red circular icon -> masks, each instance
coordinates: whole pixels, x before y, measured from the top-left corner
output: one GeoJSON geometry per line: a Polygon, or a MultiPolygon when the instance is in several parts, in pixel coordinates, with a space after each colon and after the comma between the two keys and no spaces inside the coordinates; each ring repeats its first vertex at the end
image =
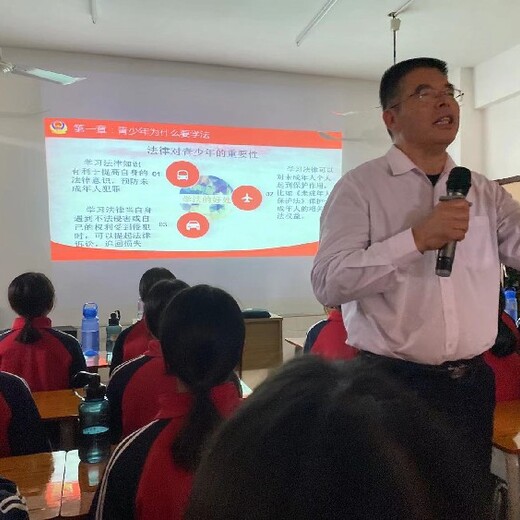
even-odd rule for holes
{"type": "Polygon", "coordinates": [[[177,228],[182,235],[188,238],[199,238],[205,235],[209,229],[209,221],[204,215],[194,212],[183,214],[177,221],[177,228]]]}
{"type": "Polygon", "coordinates": [[[192,163],[185,161],[177,161],[168,166],[166,173],[167,179],[175,186],[182,188],[195,185],[199,180],[200,175],[197,167],[192,163]]]}
{"type": "Polygon", "coordinates": [[[256,187],[245,185],[237,187],[232,194],[232,201],[235,206],[239,209],[247,211],[255,209],[259,207],[262,201],[262,194],[256,187]]]}

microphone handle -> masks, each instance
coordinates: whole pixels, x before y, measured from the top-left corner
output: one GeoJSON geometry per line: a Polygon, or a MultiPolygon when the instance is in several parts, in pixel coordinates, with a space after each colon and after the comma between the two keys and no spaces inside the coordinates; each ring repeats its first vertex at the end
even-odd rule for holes
{"type": "Polygon", "coordinates": [[[449,242],[441,249],[438,252],[436,264],[436,275],[443,277],[449,277],[451,274],[455,253],[456,245],[456,241],[449,242]]]}
{"type": "MultiPolygon", "coordinates": [[[[449,277],[451,274],[457,241],[452,241],[444,245],[438,252],[436,264],[436,275],[443,277],[449,277]]],[[[465,199],[464,194],[457,192],[449,192],[448,195],[439,197],[439,201],[447,201],[459,199],[465,199]]]]}

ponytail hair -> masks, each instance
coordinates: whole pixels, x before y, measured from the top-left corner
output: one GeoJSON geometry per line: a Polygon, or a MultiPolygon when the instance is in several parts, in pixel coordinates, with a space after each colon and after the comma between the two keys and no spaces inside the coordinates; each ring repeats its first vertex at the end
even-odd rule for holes
{"type": "MultiPolygon", "coordinates": [[[[501,316],[498,323],[498,333],[494,344],[491,349],[491,351],[497,358],[505,357],[516,351],[517,343],[517,338],[514,333],[504,320],[509,318],[501,316]]],[[[514,321],[510,319],[512,327],[514,322],[514,321]]]]}
{"type": "Polygon", "coordinates": [[[52,309],[54,304],[55,291],[51,281],[43,273],[27,272],[16,277],[10,284],[8,290],[8,299],[11,307],[17,314],[25,319],[24,326],[16,338],[20,343],[27,344],[36,342],[41,336],[37,329],[32,326],[32,319],[42,316],[46,316],[52,309]]]}
{"type": "Polygon", "coordinates": [[[221,423],[222,418],[212,401],[209,391],[201,391],[194,394],[194,401],[184,426],[174,441],[171,450],[173,458],[176,464],[189,471],[194,471],[200,462],[202,451],[208,437],[216,428],[221,423]]]}
{"type": "Polygon", "coordinates": [[[192,407],[184,424],[172,445],[172,454],[174,462],[187,471],[194,471],[200,462],[201,454],[210,435],[220,423],[222,419],[212,400],[211,394],[212,388],[225,382],[239,362],[245,338],[245,326],[240,308],[232,296],[220,289],[204,285],[198,285],[179,292],[169,303],[162,314],[159,335],[167,372],[179,378],[189,389],[193,397],[192,407]]]}
{"type": "Polygon", "coordinates": [[[17,337],[16,336],[16,341],[23,344],[30,344],[35,342],[42,337],[40,333],[37,329],[32,326],[31,320],[25,319],[24,325],[17,337]]]}
{"type": "Polygon", "coordinates": [[[505,298],[502,289],[500,289],[498,323],[498,330],[494,345],[491,348],[492,354],[500,358],[505,357],[516,351],[517,347],[517,342],[518,330],[514,331],[513,332],[512,327],[516,328],[516,324],[514,324],[514,320],[507,315],[504,310],[505,306],[505,298]]]}

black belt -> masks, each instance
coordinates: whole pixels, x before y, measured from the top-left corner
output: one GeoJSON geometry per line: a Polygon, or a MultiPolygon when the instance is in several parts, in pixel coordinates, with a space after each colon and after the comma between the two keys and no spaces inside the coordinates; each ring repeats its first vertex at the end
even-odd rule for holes
{"type": "Polygon", "coordinates": [[[485,362],[482,355],[478,355],[472,358],[468,359],[453,361],[448,361],[438,365],[423,364],[397,358],[392,358],[385,356],[376,354],[366,351],[360,351],[360,356],[373,360],[380,360],[388,365],[403,368],[401,369],[427,372],[434,374],[447,376],[453,379],[458,379],[468,375],[475,369],[483,365],[485,362]]]}

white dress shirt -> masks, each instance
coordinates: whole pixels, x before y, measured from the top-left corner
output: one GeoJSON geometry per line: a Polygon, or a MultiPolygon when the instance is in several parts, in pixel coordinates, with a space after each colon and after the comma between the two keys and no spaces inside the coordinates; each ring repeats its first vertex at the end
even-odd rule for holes
{"type": "Polygon", "coordinates": [[[436,251],[418,252],[410,229],[430,213],[446,190],[447,175],[455,165],[450,156],[435,187],[421,170],[398,148],[392,147],[386,155],[362,165],[348,173],[336,184],[322,212],[319,250],[315,258],[311,278],[316,297],[323,305],[341,305],[350,345],[378,354],[428,364],[439,364],[447,361],[471,358],[490,348],[494,343],[497,332],[500,262],[520,270],[520,206],[501,186],[472,171],[472,186],[466,198],[471,202],[469,228],[463,241],[458,242],[451,276],[443,278],[435,275],[436,251]]]}

